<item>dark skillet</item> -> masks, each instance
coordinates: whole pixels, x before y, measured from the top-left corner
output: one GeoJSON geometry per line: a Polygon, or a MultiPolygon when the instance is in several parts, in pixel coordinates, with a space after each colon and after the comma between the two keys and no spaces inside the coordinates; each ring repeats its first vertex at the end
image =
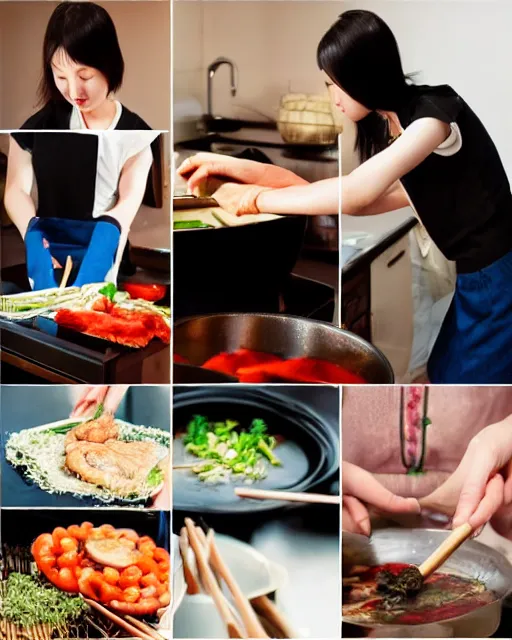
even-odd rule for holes
{"type": "MultiPolygon", "coordinates": [[[[274,453],[284,462],[282,467],[269,467],[268,477],[251,486],[265,489],[307,491],[323,482],[334,474],[339,465],[338,448],[338,428],[334,429],[332,424],[305,405],[287,396],[272,391],[239,386],[230,388],[208,387],[200,389],[182,389],[174,396],[173,419],[173,430],[175,435],[173,462],[178,464],[184,461],[184,449],[180,438],[193,414],[203,415],[212,420],[238,419],[243,426],[248,426],[253,418],[263,418],[267,423],[270,433],[282,439],[274,453]]],[[[275,501],[258,501],[238,498],[234,493],[234,487],[244,482],[212,485],[202,482],[188,469],[175,469],[173,473],[173,509],[180,511],[203,513],[246,514],[288,508],[290,503],[275,501]]]]}

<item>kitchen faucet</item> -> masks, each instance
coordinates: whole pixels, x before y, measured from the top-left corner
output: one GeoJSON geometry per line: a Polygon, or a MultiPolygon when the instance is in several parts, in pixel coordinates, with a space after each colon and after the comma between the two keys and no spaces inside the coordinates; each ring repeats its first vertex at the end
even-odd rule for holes
{"type": "Polygon", "coordinates": [[[207,99],[207,112],[208,116],[213,117],[212,102],[212,98],[213,78],[218,68],[224,64],[230,65],[231,73],[231,95],[235,97],[237,90],[237,78],[238,72],[235,63],[224,57],[219,57],[209,65],[207,70],[208,76],[207,99]]]}

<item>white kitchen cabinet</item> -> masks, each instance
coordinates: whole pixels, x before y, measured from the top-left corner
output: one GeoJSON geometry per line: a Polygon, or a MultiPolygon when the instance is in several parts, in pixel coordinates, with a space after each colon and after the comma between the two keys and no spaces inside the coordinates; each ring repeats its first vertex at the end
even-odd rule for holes
{"type": "Polygon", "coordinates": [[[370,267],[371,297],[371,333],[372,343],[384,353],[391,363],[397,382],[407,375],[411,354],[413,338],[413,326],[412,272],[409,239],[406,235],[389,247],[373,260],[370,267]]]}

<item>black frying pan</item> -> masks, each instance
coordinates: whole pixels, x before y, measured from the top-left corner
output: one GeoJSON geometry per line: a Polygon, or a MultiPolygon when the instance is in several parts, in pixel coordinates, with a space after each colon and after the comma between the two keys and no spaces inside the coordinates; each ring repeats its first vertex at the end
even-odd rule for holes
{"type": "MultiPolygon", "coordinates": [[[[283,467],[269,467],[268,477],[252,485],[264,489],[306,491],[321,483],[334,474],[339,465],[338,448],[338,437],[339,427],[335,428],[325,419],[301,403],[288,396],[266,390],[241,386],[229,388],[204,387],[199,389],[177,391],[174,396],[173,417],[174,445],[173,464],[191,461],[189,456],[186,460],[181,436],[193,415],[200,414],[212,420],[236,419],[243,425],[249,426],[251,419],[260,418],[265,420],[272,435],[280,436],[283,440],[274,452],[283,462],[283,467]]],[[[248,500],[239,498],[234,494],[235,483],[210,485],[200,481],[190,469],[175,469],[173,473],[173,509],[180,511],[210,513],[246,514],[284,508],[291,505],[285,502],[248,500]]],[[[337,402],[338,391],[332,388],[333,402],[337,402]]],[[[237,484],[244,486],[243,481],[237,484]]]]}

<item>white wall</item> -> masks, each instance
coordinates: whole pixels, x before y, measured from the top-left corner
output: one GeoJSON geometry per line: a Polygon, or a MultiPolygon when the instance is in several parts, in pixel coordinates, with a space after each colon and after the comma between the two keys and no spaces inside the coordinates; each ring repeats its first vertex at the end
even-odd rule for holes
{"type": "Polygon", "coordinates": [[[505,166],[512,170],[512,0],[344,0],[342,10],[363,9],[374,11],[387,22],[396,36],[401,52],[405,72],[421,72],[416,79],[416,83],[435,84],[449,84],[461,95],[481,119],[497,146],[505,166]]]}
{"type": "Polygon", "coordinates": [[[237,64],[239,71],[239,84],[237,97],[231,98],[228,67],[221,67],[215,75],[213,103],[215,114],[260,119],[261,115],[249,110],[253,109],[275,119],[281,95],[288,92],[325,92],[324,80],[316,64],[316,48],[320,39],[342,10],[342,2],[329,0],[289,1],[264,1],[252,0],[235,2],[227,0],[190,1],[176,0],[174,4],[174,101],[189,96],[197,98],[206,110],[207,67],[217,56],[227,56],[237,64]]]}

